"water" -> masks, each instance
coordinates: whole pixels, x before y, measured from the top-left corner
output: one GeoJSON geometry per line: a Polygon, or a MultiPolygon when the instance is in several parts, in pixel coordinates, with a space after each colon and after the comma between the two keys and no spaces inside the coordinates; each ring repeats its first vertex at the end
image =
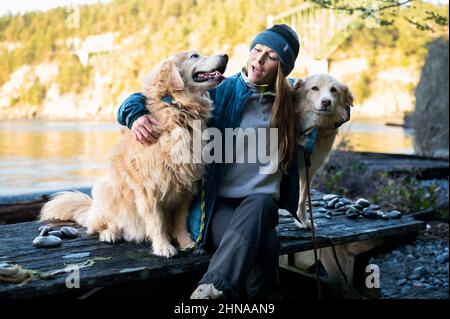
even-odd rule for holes
{"type": "MultiPolygon", "coordinates": [[[[0,196],[11,195],[67,188],[89,187],[101,176],[104,176],[107,170],[109,153],[121,137],[119,124],[102,122],[18,121],[0,121],[0,196]]],[[[340,139],[345,137],[354,150],[363,151],[412,154],[413,150],[411,133],[398,127],[388,127],[384,125],[385,120],[354,120],[341,129],[340,139]]]]}

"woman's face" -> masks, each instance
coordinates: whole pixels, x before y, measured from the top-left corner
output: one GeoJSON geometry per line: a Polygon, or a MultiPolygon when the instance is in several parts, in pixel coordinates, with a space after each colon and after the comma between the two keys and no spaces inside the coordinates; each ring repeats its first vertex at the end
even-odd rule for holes
{"type": "Polygon", "coordinates": [[[247,66],[248,78],[252,83],[260,85],[263,84],[270,84],[275,80],[279,63],[279,59],[277,53],[268,47],[260,44],[256,44],[250,53],[249,61],[247,66]]]}

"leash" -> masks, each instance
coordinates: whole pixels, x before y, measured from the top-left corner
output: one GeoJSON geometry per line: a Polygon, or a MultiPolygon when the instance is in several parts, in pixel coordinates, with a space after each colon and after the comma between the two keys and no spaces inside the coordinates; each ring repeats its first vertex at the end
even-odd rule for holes
{"type": "MultiPolygon", "coordinates": [[[[313,214],[311,195],[310,185],[309,168],[311,166],[310,157],[310,153],[304,151],[305,156],[306,184],[307,188],[308,202],[310,219],[312,236],[314,255],[316,275],[316,283],[318,295],[318,299],[322,299],[322,294],[320,278],[319,263],[317,251],[316,239],[315,232],[313,214]]],[[[344,282],[347,286],[358,298],[363,299],[367,299],[367,298],[358,293],[354,287],[349,283],[347,274],[343,270],[336,253],[335,246],[334,242],[332,237],[326,236],[321,235],[320,238],[326,239],[330,242],[334,259],[339,271],[342,278],[344,282]]]]}
{"type": "Polygon", "coordinates": [[[312,206],[310,186],[309,169],[311,165],[310,160],[310,154],[305,151],[305,162],[306,178],[306,182],[308,199],[309,207],[309,211],[311,227],[313,245],[315,265],[316,275],[316,282],[318,297],[319,300],[322,299],[322,292],[320,280],[319,262],[318,258],[316,240],[314,222],[312,206]]]}

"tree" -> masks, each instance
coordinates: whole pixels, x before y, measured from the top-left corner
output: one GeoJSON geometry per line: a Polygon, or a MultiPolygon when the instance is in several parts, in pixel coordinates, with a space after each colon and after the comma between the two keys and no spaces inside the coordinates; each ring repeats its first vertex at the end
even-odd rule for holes
{"type": "MultiPolygon", "coordinates": [[[[335,0],[310,0],[314,3],[322,7],[327,9],[344,11],[350,14],[359,14],[364,18],[371,18],[376,19],[381,26],[388,25],[392,25],[397,18],[399,10],[406,7],[416,8],[416,6],[424,5],[424,1],[418,0],[373,0],[369,1],[335,0]]],[[[402,18],[414,25],[417,29],[425,31],[437,32],[448,31],[448,17],[445,16],[433,10],[425,10],[423,15],[419,18],[411,16],[405,16],[402,18]]]]}

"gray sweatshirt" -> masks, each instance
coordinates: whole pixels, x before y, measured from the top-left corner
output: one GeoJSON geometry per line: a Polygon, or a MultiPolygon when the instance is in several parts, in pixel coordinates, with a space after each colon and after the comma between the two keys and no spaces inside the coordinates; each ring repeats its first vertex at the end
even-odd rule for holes
{"type": "Polygon", "coordinates": [[[249,148],[248,138],[244,139],[244,147],[240,150],[236,150],[236,138],[233,145],[233,163],[225,164],[225,171],[218,192],[218,196],[228,198],[240,198],[257,193],[272,195],[274,200],[278,200],[280,196],[279,192],[282,175],[281,169],[277,169],[276,172],[271,174],[261,173],[260,168],[269,166],[269,163],[260,163],[258,156],[258,141],[261,137],[259,128],[263,128],[266,137],[265,150],[264,154],[269,155],[270,136],[269,132],[272,107],[275,97],[275,93],[267,90],[268,86],[259,86],[251,83],[242,71],[242,76],[248,87],[253,93],[249,99],[245,108],[240,128],[245,131],[248,128],[254,129],[256,137],[256,150],[253,146],[249,148]],[[249,154],[256,154],[256,163],[249,163],[249,154]],[[235,159],[241,159],[238,164],[235,159]]]}

